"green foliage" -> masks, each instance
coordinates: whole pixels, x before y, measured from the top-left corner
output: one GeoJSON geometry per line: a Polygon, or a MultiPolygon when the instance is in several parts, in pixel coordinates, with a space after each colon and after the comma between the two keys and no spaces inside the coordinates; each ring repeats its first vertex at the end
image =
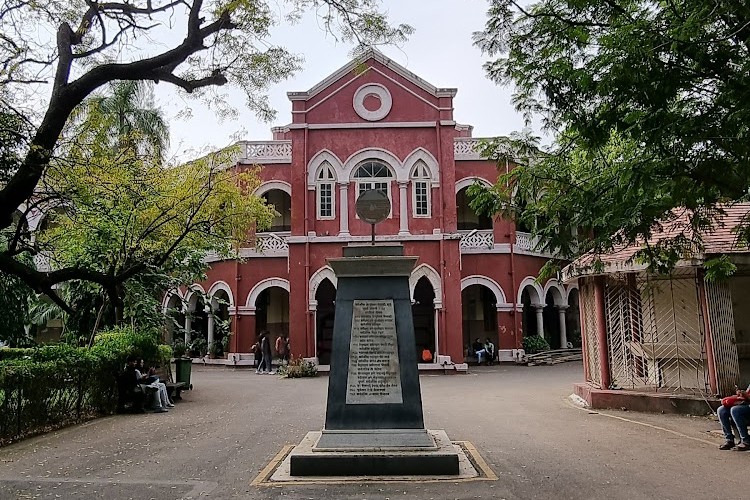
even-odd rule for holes
{"type": "MultiPolygon", "coordinates": [[[[716,2],[689,0],[678,2],[574,0],[535,0],[522,8],[513,0],[492,1],[485,30],[475,34],[475,42],[493,59],[485,64],[486,73],[497,82],[515,86],[514,105],[530,118],[541,113],[546,128],[558,134],[549,153],[508,146],[507,142],[488,147],[487,155],[497,159],[503,175],[479,203],[486,211],[514,217],[541,237],[545,248],[568,258],[590,251],[600,254],[631,243],[641,244],[665,226],[674,237],[640,253],[639,258],[657,272],[669,272],[676,256],[701,250],[701,235],[716,226],[721,204],[747,200],[750,181],[750,103],[747,99],[748,51],[746,27],[750,17],[746,4],[738,1],[716,2]],[[506,174],[505,160],[521,165],[506,174]]],[[[740,221],[739,236],[747,241],[748,219],[740,221]]]]}
{"type": "Polygon", "coordinates": [[[172,346],[173,354],[175,358],[182,358],[187,351],[187,347],[185,343],[182,339],[178,339],[173,342],[172,346]]]}
{"type": "Polygon", "coordinates": [[[91,349],[62,344],[23,349],[0,349],[0,443],[9,441],[64,425],[94,415],[113,412],[117,402],[117,376],[123,369],[127,356],[132,355],[143,357],[147,364],[152,365],[168,363],[172,352],[169,346],[158,345],[156,335],[152,333],[137,332],[127,328],[108,330],[97,336],[95,345],[91,349]]]}
{"type": "Polygon", "coordinates": [[[208,348],[207,341],[201,337],[197,337],[190,342],[188,349],[192,357],[200,357],[204,356],[207,352],[208,348]]]}
{"type": "Polygon", "coordinates": [[[524,351],[528,354],[533,354],[544,351],[550,350],[550,346],[546,339],[542,337],[535,335],[530,335],[523,338],[523,345],[524,351]]]}
{"type": "Polygon", "coordinates": [[[284,378],[291,378],[314,377],[318,375],[317,366],[312,362],[306,360],[300,357],[296,358],[291,358],[287,364],[279,366],[277,373],[284,378]]]}

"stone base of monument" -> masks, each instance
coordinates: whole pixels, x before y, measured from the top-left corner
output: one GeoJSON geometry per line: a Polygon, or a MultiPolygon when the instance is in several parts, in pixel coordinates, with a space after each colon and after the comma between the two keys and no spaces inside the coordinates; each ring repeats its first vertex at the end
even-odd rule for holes
{"type": "Polygon", "coordinates": [[[443,430],[376,429],[359,431],[355,430],[335,431],[309,432],[299,445],[294,448],[289,455],[291,476],[409,476],[419,475],[442,476],[459,474],[459,453],[443,430]]]}

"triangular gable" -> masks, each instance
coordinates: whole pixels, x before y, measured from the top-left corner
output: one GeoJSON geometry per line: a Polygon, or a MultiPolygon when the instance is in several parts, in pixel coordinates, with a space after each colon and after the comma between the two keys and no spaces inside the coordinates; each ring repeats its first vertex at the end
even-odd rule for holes
{"type": "Polygon", "coordinates": [[[454,88],[438,88],[411,72],[393,60],[389,58],[375,48],[369,48],[359,57],[353,59],[307,91],[305,92],[288,92],[287,95],[291,101],[302,100],[306,101],[313,98],[347,75],[356,71],[358,67],[372,59],[378,62],[403,78],[412,84],[433,96],[438,97],[454,97],[458,90],[454,88]]]}

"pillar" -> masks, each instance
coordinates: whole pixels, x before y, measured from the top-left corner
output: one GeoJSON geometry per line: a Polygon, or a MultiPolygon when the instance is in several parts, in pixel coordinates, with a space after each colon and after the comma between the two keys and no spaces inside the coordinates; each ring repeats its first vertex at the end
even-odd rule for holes
{"type": "Polygon", "coordinates": [[[559,316],[560,332],[560,345],[562,349],[567,348],[567,334],[566,315],[566,311],[570,307],[566,305],[557,306],[559,316]]]}
{"type": "Polygon", "coordinates": [[[214,342],[215,328],[215,319],[212,313],[212,310],[210,306],[206,306],[205,311],[207,314],[207,345],[209,349],[214,342]]]}
{"type": "Polygon", "coordinates": [[[536,315],[537,331],[537,335],[544,338],[543,317],[544,304],[532,304],[535,310],[536,315]]]}
{"type": "Polygon", "coordinates": [[[349,236],[349,229],[348,222],[349,218],[348,199],[348,182],[343,182],[339,184],[339,215],[340,229],[339,236],[349,236]]]}
{"type": "Polygon", "coordinates": [[[400,197],[400,222],[399,235],[409,235],[408,218],[408,201],[407,203],[408,195],[407,189],[408,185],[408,181],[400,181],[398,182],[400,197]]]}
{"type": "Polygon", "coordinates": [[[609,389],[611,383],[608,352],[608,341],[606,327],[605,300],[605,284],[604,277],[599,276],[594,279],[594,301],[597,319],[596,324],[598,343],[598,354],[600,370],[600,387],[603,389],[609,389]]]}
{"type": "Polygon", "coordinates": [[[184,341],[186,346],[190,343],[191,337],[192,319],[191,321],[189,308],[186,308],[184,312],[185,316],[185,323],[184,327],[185,331],[184,336],[184,341]]]}

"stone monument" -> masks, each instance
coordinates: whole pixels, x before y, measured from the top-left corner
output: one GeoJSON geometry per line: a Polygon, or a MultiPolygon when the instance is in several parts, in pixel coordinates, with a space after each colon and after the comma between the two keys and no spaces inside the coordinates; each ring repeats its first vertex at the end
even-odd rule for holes
{"type": "Polygon", "coordinates": [[[444,431],[428,431],[424,425],[410,297],[409,278],[418,257],[404,256],[401,245],[375,245],[374,226],[391,212],[388,197],[375,189],[362,194],[357,201],[357,215],[373,226],[371,245],[345,247],[341,258],[327,259],[338,278],[332,354],[330,369],[325,427],[322,432],[312,432],[290,453],[290,471],[292,476],[402,475],[457,475],[459,471],[458,453],[444,431]]]}

